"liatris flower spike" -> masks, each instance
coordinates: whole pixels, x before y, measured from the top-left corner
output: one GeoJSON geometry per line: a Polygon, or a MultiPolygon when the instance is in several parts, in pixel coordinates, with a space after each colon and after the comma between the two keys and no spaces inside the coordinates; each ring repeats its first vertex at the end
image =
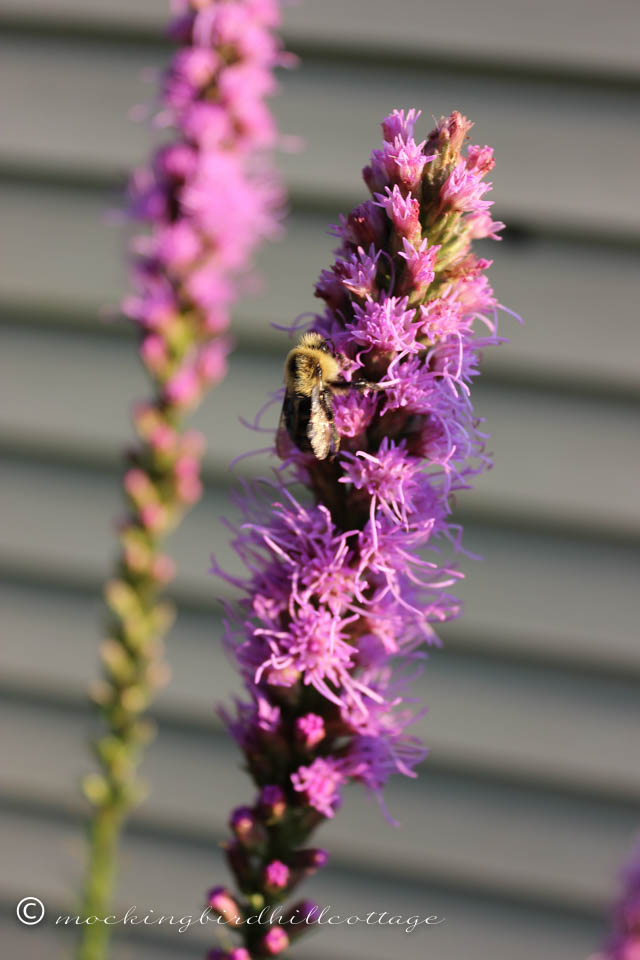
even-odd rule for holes
{"type": "Polygon", "coordinates": [[[614,910],[612,931],[601,953],[590,960],[640,960],[640,844],[638,844],[631,859],[622,876],[622,894],[614,910]]]}
{"type": "MultiPolygon", "coordinates": [[[[425,657],[422,647],[439,643],[433,625],[456,616],[460,606],[448,591],[460,574],[441,559],[441,546],[459,547],[461,530],[449,521],[454,494],[489,464],[469,393],[484,348],[497,343],[497,304],[484,271],[491,263],[470,252],[474,237],[496,237],[503,225],[491,219],[485,176],[495,165],[490,147],[463,146],[471,124],[457,112],[441,120],[426,141],[414,140],[415,111],[394,111],[382,124],[384,142],[363,172],[372,196],[334,228],[340,243],[334,265],[321,273],[316,292],[325,305],[313,328],[287,360],[286,381],[294,380],[285,403],[276,447],[285,462],[273,481],[247,489],[241,500],[245,521],[235,532],[235,549],[249,571],[244,581],[227,575],[214,562],[213,571],[243,592],[237,607],[229,606],[226,642],[242,674],[247,693],[234,715],[222,714],[242,750],[258,792],[254,804],[233,812],[227,855],[238,888],[233,907],[241,917],[287,898],[302,878],[326,864],[326,853],[307,845],[314,827],[337,814],[345,784],[358,780],[377,795],[394,772],[413,777],[426,749],[407,729],[421,712],[407,692],[407,683],[425,657]],[[314,444],[316,430],[326,442],[314,444]]],[[[250,957],[279,954],[307,923],[269,939],[252,924],[239,927],[250,957]]]]}
{"type": "MultiPolygon", "coordinates": [[[[149,727],[140,719],[166,675],[160,641],[171,620],[171,611],[157,596],[173,574],[172,560],[160,551],[160,543],[201,495],[200,466],[204,438],[183,428],[184,417],[199,404],[208,388],[224,378],[230,342],[226,335],[230,311],[259,242],[277,232],[284,196],[265,154],[277,144],[277,130],[264,99],[274,91],[274,67],[287,62],[275,33],[280,21],[278,0],[179,0],[170,32],[180,45],[164,75],[156,124],[175,128],[175,136],[157,151],[149,166],[136,171],[130,185],[131,215],[148,227],[133,243],[132,294],[124,301],[124,311],[137,327],[140,357],[152,383],[152,398],[138,405],[133,414],[138,441],[131,451],[123,483],[129,512],[119,528],[121,554],[116,575],[105,588],[111,615],[108,637],[101,650],[105,675],[96,692],[109,732],[95,745],[101,772],[86,778],[85,791],[95,810],[91,826],[91,853],[82,915],[107,915],[115,864],[115,852],[122,819],[141,794],[135,775],[149,727]]],[[[101,923],[86,927],[79,955],[85,960],[103,958],[108,926],[101,923]]]]}

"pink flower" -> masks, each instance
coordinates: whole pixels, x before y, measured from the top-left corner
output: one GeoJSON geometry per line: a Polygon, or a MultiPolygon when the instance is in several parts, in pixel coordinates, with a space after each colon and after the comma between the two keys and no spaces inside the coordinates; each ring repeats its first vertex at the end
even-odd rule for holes
{"type": "Polygon", "coordinates": [[[378,267],[378,254],[372,249],[370,253],[365,253],[362,247],[358,247],[355,253],[350,255],[344,260],[339,260],[336,266],[337,273],[343,286],[353,295],[365,299],[370,298],[376,289],[376,278],[378,267]]]}
{"type": "Polygon", "coordinates": [[[381,125],[383,132],[384,140],[388,142],[393,142],[397,137],[404,142],[406,142],[413,138],[415,125],[421,115],[422,111],[412,108],[407,111],[394,109],[390,115],[384,119],[381,125]]]}
{"type": "Polygon", "coordinates": [[[440,245],[428,246],[428,241],[425,237],[417,247],[407,241],[406,237],[402,237],[403,250],[399,252],[399,256],[405,260],[407,273],[404,287],[420,296],[424,296],[427,288],[433,280],[435,275],[435,266],[438,254],[440,250],[440,245]]]}
{"type": "Polygon", "coordinates": [[[310,713],[297,718],[295,726],[296,734],[307,749],[311,749],[317,745],[325,736],[325,728],[323,718],[316,714],[310,713]]]}
{"type": "Polygon", "coordinates": [[[358,451],[356,455],[345,453],[344,474],[338,482],[352,484],[357,490],[365,490],[370,500],[371,529],[375,528],[375,515],[378,507],[387,518],[407,526],[408,522],[408,513],[415,509],[414,495],[419,488],[417,474],[422,468],[422,462],[407,456],[406,445],[403,440],[397,446],[385,436],[376,455],[363,451],[358,451]]]}
{"type": "Polygon", "coordinates": [[[261,943],[262,952],[269,956],[275,956],[283,952],[289,945],[289,937],[285,930],[281,927],[272,927],[264,936],[261,943]]]}
{"type": "Polygon", "coordinates": [[[418,200],[410,195],[404,197],[398,186],[394,185],[393,189],[387,186],[384,193],[375,193],[376,204],[385,210],[399,236],[413,241],[419,236],[420,230],[419,216],[420,208],[418,200]]]}
{"type": "Polygon", "coordinates": [[[376,411],[377,403],[376,397],[371,394],[362,398],[353,392],[349,392],[345,395],[336,397],[334,407],[334,419],[337,430],[342,437],[358,437],[370,424],[376,411]]]}
{"type": "Polygon", "coordinates": [[[289,883],[290,875],[289,869],[281,860],[272,860],[265,868],[265,886],[272,890],[277,891],[285,889],[289,883]]]}
{"type": "Polygon", "coordinates": [[[443,185],[440,194],[442,211],[449,209],[466,213],[483,214],[493,202],[482,199],[485,193],[491,189],[491,184],[486,183],[481,179],[482,173],[473,167],[469,168],[465,160],[461,160],[456,165],[443,185]]]}
{"type": "Polygon", "coordinates": [[[418,352],[422,348],[417,339],[420,327],[415,323],[416,311],[408,308],[408,298],[389,297],[376,301],[368,301],[362,307],[356,303],[353,309],[354,321],[347,326],[351,339],[363,346],[372,349],[404,354],[418,352]]]}
{"type": "Polygon", "coordinates": [[[199,398],[200,392],[200,379],[194,367],[187,366],[181,369],[168,381],[165,387],[165,395],[169,403],[178,407],[189,407],[195,404],[199,398]]]}
{"type": "Polygon", "coordinates": [[[340,788],[347,781],[335,761],[316,758],[310,766],[302,766],[290,776],[295,790],[305,794],[306,802],[325,817],[332,818],[340,802],[340,788]]]}

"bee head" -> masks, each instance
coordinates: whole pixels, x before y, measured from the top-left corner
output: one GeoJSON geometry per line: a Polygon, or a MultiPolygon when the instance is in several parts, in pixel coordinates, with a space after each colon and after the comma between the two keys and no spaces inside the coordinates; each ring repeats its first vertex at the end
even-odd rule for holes
{"type": "Polygon", "coordinates": [[[301,337],[299,344],[300,347],[314,349],[330,355],[334,355],[334,351],[331,344],[323,335],[316,331],[310,331],[301,337]]]}

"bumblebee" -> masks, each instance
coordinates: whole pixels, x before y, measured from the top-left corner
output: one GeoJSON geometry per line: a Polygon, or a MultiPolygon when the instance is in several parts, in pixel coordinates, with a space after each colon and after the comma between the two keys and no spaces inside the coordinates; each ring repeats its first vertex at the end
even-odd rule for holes
{"type": "Polygon", "coordinates": [[[312,331],[303,335],[298,344],[287,356],[284,367],[285,396],[276,441],[277,452],[282,457],[286,456],[286,434],[302,452],[312,451],[319,461],[335,455],[339,449],[340,437],[334,424],[333,407],[333,395],[346,393],[350,389],[363,390],[370,389],[379,390],[378,385],[364,380],[347,381],[343,378],[340,358],[334,354],[329,342],[318,332],[312,331]]]}

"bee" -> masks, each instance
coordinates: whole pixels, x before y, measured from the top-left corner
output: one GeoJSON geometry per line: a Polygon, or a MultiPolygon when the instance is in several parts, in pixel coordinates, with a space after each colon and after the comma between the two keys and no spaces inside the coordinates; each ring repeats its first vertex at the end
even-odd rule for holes
{"type": "Polygon", "coordinates": [[[340,437],[334,423],[333,408],[333,395],[343,394],[350,389],[363,390],[367,389],[380,390],[379,385],[364,380],[348,381],[343,378],[340,358],[335,355],[329,342],[319,332],[311,331],[302,336],[297,346],[289,352],[284,364],[284,380],[286,391],[276,441],[277,452],[282,457],[286,456],[285,434],[303,452],[312,451],[318,460],[334,457],[339,448],[340,437]]]}

